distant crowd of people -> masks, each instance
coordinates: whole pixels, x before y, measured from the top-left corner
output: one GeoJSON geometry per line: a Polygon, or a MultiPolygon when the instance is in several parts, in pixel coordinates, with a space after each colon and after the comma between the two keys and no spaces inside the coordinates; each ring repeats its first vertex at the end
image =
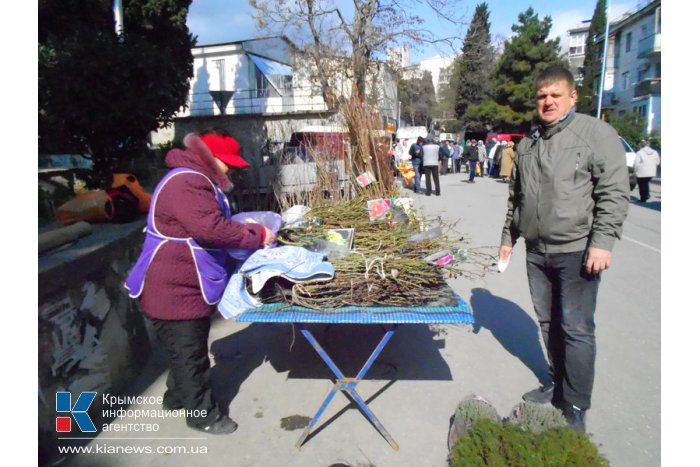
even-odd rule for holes
{"type": "Polygon", "coordinates": [[[461,174],[463,164],[468,177],[467,183],[475,183],[477,177],[489,176],[509,183],[515,160],[515,142],[508,140],[499,140],[495,137],[488,139],[486,143],[482,140],[469,139],[462,142],[419,136],[415,142],[410,145],[408,139],[397,141],[390,153],[395,171],[398,176],[398,164],[402,162],[410,162],[414,170],[415,175],[412,182],[414,192],[418,193],[422,192],[421,179],[425,174],[425,195],[440,195],[440,186],[439,177],[449,174],[461,174]]]}

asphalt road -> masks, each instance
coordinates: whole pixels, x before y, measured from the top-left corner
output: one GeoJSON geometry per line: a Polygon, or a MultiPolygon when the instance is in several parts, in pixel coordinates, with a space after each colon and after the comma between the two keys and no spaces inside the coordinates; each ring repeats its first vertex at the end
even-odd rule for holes
{"type": "MultiPolygon", "coordinates": [[[[358,466],[446,466],[449,419],[460,400],[473,393],[490,400],[504,418],[519,401],[522,393],[537,386],[547,369],[527,285],[523,244],[517,245],[509,268],[502,274],[492,272],[479,279],[449,279],[454,289],[473,306],[476,326],[401,326],[358,390],[401,448],[395,452],[344,396],[336,396],[325,412],[318,431],[299,451],[294,446],[302,430],[304,417],[312,417],[333,385],[331,373],[295,328],[285,325],[243,324],[217,319],[211,331],[212,377],[218,395],[240,426],[234,434],[219,437],[188,430],[182,418],[131,418],[120,423],[158,423],[158,432],[104,432],[86,446],[94,452],[66,458],[64,465],[155,466],[329,466],[335,464],[358,466]],[[148,446],[154,453],[140,455],[125,451],[148,446]]],[[[660,184],[652,184],[652,200],[645,205],[631,204],[623,239],[615,246],[612,269],[605,271],[598,298],[597,321],[598,356],[593,402],[587,421],[589,434],[613,466],[656,466],[660,464],[660,184]]],[[[429,216],[439,215],[456,222],[455,229],[468,238],[471,246],[491,247],[496,253],[505,209],[507,185],[485,177],[467,185],[465,173],[441,176],[442,196],[425,197],[402,189],[429,216]]],[[[316,329],[320,340],[344,371],[356,371],[383,333],[378,327],[358,325],[316,329]]],[[[164,394],[166,376],[161,355],[155,354],[132,393],[155,397],[164,394]]],[[[130,409],[159,409],[150,404],[130,409]]]]}

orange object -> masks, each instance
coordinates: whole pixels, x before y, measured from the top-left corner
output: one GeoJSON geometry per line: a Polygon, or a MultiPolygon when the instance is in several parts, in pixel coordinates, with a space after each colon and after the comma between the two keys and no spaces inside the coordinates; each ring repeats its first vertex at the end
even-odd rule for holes
{"type": "Polygon", "coordinates": [[[150,193],[146,192],[140,184],[138,180],[134,175],[126,173],[117,173],[113,175],[113,179],[112,188],[117,188],[120,186],[126,186],[139,201],[139,211],[143,213],[147,213],[149,209],[152,196],[150,193]]]}
{"type": "Polygon", "coordinates": [[[61,224],[66,225],[72,224],[79,221],[94,222],[104,222],[112,220],[114,213],[114,208],[110,197],[105,190],[95,190],[79,194],[59,207],[55,213],[55,217],[61,224]]]}
{"type": "Polygon", "coordinates": [[[415,176],[415,174],[414,170],[412,166],[402,162],[400,166],[399,165],[399,169],[406,184],[406,185],[410,185],[413,180],[415,176]]]}

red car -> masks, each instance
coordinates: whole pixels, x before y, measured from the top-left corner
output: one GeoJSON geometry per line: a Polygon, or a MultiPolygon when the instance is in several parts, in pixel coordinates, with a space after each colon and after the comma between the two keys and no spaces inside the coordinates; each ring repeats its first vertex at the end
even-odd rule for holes
{"type": "Polygon", "coordinates": [[[498,133],[494,133],[488,135],[485,142],[487,142],[493,139],[497,141],[512,141],[516,144],[525,136],[522,134],[514,134],[498,133]]]}

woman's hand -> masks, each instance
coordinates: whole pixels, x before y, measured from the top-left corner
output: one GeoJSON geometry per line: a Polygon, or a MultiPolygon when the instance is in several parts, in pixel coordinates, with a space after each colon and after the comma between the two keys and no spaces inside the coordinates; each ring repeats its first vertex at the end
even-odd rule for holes
{"type": "Polygon", "coordinates": [[[267,227],[263,227],[264,231],[264,236],[263,247],[267,247],[271,245],[275,242],[277,241],[277,235],[269,229],[267,227]]]}

